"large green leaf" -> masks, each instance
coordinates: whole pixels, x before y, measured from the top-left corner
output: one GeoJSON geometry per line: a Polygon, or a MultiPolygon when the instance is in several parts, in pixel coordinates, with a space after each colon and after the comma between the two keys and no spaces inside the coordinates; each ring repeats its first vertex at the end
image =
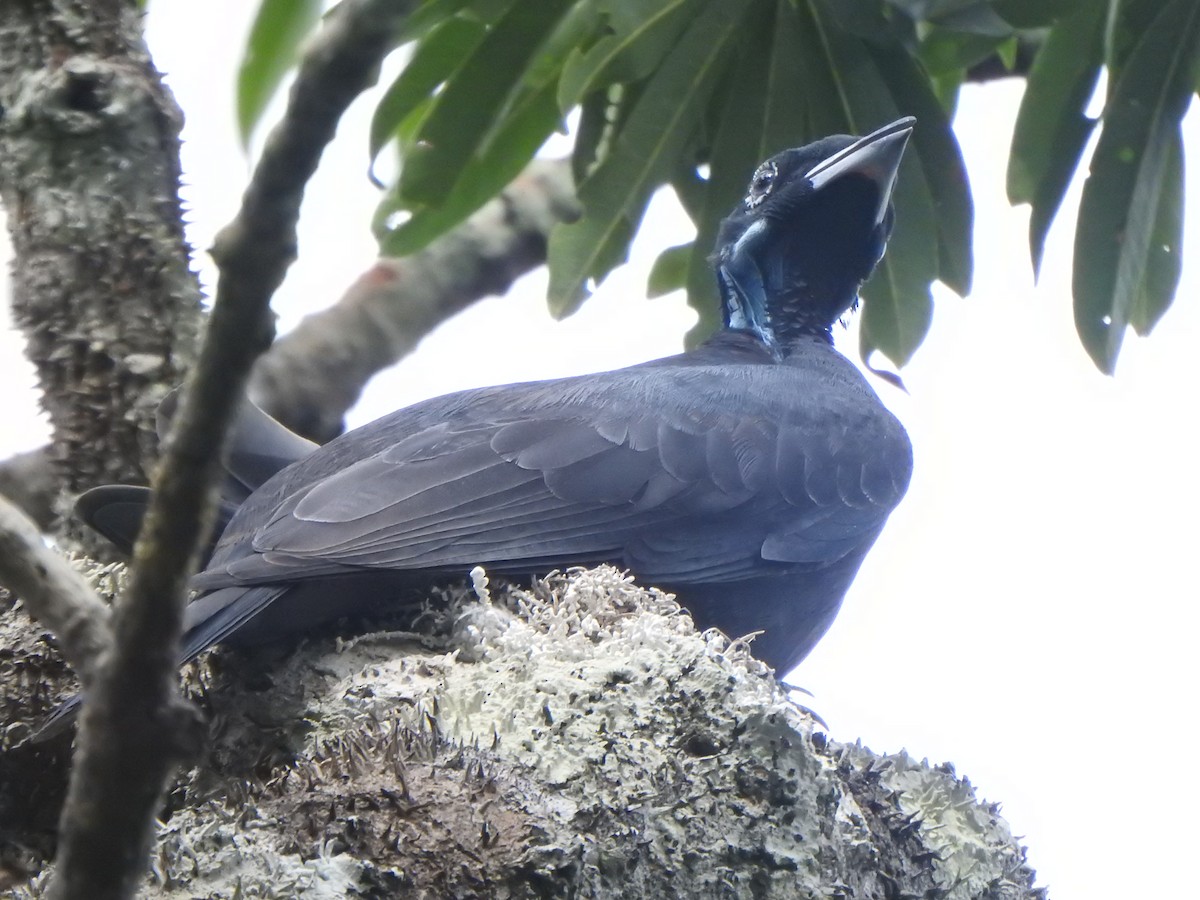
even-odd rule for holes
{"type": "Polygon", "coordinates": [[[608,155],[579,187],[578,195],[585,212],[579,222],[555,227],[550,240],[550,303],[553,314],[561,316],[572,313],[587,296],[589,279],[601,280],[624,256],[631,235],[653,190],[670,176],[683,148],[688,145],[697,122],[701,119],[715,80],[728,61],[730,47],[735,43],[749,0],[710,0],[650,79],[608,155]]]}
{"type": "Polygon", "coordinates": [[[1111,98],[1117,79],[1129,58],[1136,50],[1145,34],[1150,28],[1164,6],[1164,0],[1109,0],[1105,5],[1110,8],[1107,26],[1105,63],[1114,77],[1110,79],[1109,94],[1111,98]]]}
{"type": "Polygon", "coordinates": [[[627,122],[632,110],[636,107],[646,85],[645,80],[628,84],[611,85],[604,91],[594,91],[585,98],[580,108],[580,116],[575,132],[576,141],[572,153],[571,166],[576,183],[582,183],[612,152],[615,141],[627,122]]]}
{"type": "Polygon", "coordinates": [[[1107,4],[1098,0],[992,0],[992,9],[1011,26],[1022,29],[1030,29],[1046,27],[1075,12],[1085,5],[1104,9],[1107,4]]]}
{"type": "Polygon", "coordinates": [[[244,148],[248,146],[251,134],[287,73],[296,63],[301,45],[319,21],[323,5],[322,0],[262,0],[252,26],[238,74],[236,106],[238,131],[244,148]]]}
{"type": "Polygon", "coordinates": [[[994,8],[997,0],[925,0],[920,6],[920,17],[926,24],[955,31],[964,34],[971,34],[987,36],[1003,36],[1011,31],[1011,26],[1000,17],[994,8]]]}
{"type": "Polygon", "coordinates": [[[1173,165],[1172,159],[1179,137],[1179,123],[1191,98],[1200,65],[1200,5],[1193,0],[1167,0],[1131,48],[1104,112],[1103,127],[1083,193],[1075,241],[1073,287],[1076,325],[1083,344],[1101,370],[1113,372],[1126,326],[1133,321],[1148,321],[1146,313],[1134,310],[1162,310],[1171,301],[1166,297],[1151,298],[1143,292],[1163,288],[1152,245],[1162,214],[1162,191],[1173,165]]]}
{"type": "Polygon", "coordinates": [[[851,34],[880,43],[894,42],[912,49],[917,46],[916,21],[908,12],[899,5],[890,3],[885,0],[821,0],[826,12],[832,17],[838,27],[851,34]]]}
{"type": "Polygon", "coordinates": [[[1148,251],[1145,273],[1130,312],[1130,323],[1138,334],[1147,335],[1170,306],[1179,282],[1182,266],[1182,249],[1184,222],[1184,173],[1182,140],[1177,136],[1170,143],[1159,201],[1148,251]]]}
{"type": "Polygon", "coordinates": [[[955,31],[938,27],[931,27],[926,29],[920,45],[919,55],[922,62],[931,74],[941,76],[962,71],[990,57],[1000,51],[1013,35],[1011,31],[997,35],[955,31]]]}
{"type": "MultiPolygon", "coordinates": [[[[499,128],[463,167],[449,195],[439,203],[418,207],[406,221],[392,229],[381,241],[381,254],[392,256],[402,256],[418,250],[465,219],[508,185],[525,167],[560,122],[554,84],[548,81],[538,92],[525,94],[518,105],[502,121],[499,128]]],[[[393,200],[394,208],[406,208],[393,200]]]]}
{"type": "Polygon", "coordinates": [[[411,204],[442,204],[454,189],[470,159],[478,152],[492,130],[503,125],[505,114],[520,97],[523,79],[537,60],[539,49],[572,6],[570,0],[542,0],[515,3],[485,36],[471,55],[456,69],[436,99],[400,172],[400,194],[411,204]]]}
{"type": "Polygon", "coordinates": [[[609,117],[614,103],[608,94],[620,88],[610,88],[610,90],[593,92],[584,99],[579,108],[579,115],[574,131],[575,142],[572,149],[571,162],[573,176],[576,182],[581,182],[587,177],[599,162],[606,139],[612,136],[613,132],[609,117]]]}
{"type": "Polygon", "coordinates": [[[631,82],[647,77],[658,67],[694,14],[699,4],[698,0],[664,0],[655,7],[643,3],[637,14],[621,16],[613,15],[609,19],[611,31],[587,48],[576,48],[564,63],[558,96],[563,113],[568,111],[599,85],[631,82]]]}
{"type": "Polygon", "coordinates": [[[486,27],[481,23],[467,18],[450,18],[433,29],[415,48],[409,61],[377,104],[370,127],[369,151],[372,162],[387,142],[393,138],[402,123],[418,106],[431,97],[435,89],[453,73],[481,42],[486,33],[486,27]]]}
{"type": "Polygon", "coordinates": [[[1075,171],[1095,122],[1084,114],[1100,73],[1104,52],[1104,32],[1107,20],[1106,4],[1088,2],[1080,6],[1075,13],[1059,22],[1048,34],[1032,65],[1014,131],[1007,174],[1007,190],[1010,203],[1032,203],[1029,231],[1030,252],[1035,273],[1039,270],[1046,236],[1075,171]]]}
{"type": "Polygon", "coordinates": [[[471,0],[426,0],[414,8],[404,21],[397,39],[397,45],[423,39],[430,33],[451,19],[468,5],[471,0]]]}
{"type": "Polygon", "coordinates": [[[647,283],[647,298],[652,299],[685,288],[690,259],[695,252],[695,242],[689,242],[684,244],[668,247],[659,254],[650,270],[647,283]]]}

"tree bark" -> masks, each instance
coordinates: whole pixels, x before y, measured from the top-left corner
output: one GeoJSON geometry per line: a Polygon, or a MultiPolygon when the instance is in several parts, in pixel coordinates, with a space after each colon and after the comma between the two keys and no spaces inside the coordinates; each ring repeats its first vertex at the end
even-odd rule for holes
{"type": "Polygon", "coordinates": [[[119,0],[29,0],[0,4],[0,189],[15,251],[12,304],[15,319],[23,331],[53,429],[52,452],[61,488],[71,495],[101,482],[145,483],[157,450],[153,414],[161,397],[180,380],[192,357],[200,319],[199,284],[190,269],[178,198],[180,113],[152,64],[141,33],[141,14],[136,4],[119,0]]]}

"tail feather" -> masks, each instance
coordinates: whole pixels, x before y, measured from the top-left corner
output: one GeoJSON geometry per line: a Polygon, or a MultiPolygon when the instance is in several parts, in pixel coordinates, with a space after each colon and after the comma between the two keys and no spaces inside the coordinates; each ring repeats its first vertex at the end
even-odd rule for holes
{"type": "MultiPolygon", "coordinates": [[[[257,615],[284,592],[285,588],[277,586],[250,587],[233,587],[219,590],[202,597],[190,604],[185,612],[185,629],[181,643],[180,664],[188,662],[205,650],[219,643],[257,615]]],[[[67,731],[74,723],[86,697],[80,692],[62,703],[36,731],[22,743],[44,743],[67,731]]]]}

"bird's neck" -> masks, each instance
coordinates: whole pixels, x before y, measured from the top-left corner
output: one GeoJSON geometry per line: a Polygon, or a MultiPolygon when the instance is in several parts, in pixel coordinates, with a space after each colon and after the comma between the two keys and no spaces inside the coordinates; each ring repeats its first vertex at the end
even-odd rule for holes
{"type": "MultiPolygon", "coordinates": [[[[754,317],[726,317],[726,329],[734,331],[744,331],[755,336],[777,356],[786,353],[786,348],[796,340],[816,338],[833,344],[832,330],[835,323],[857,306],[858,282],[852,284],[836,286],[815,286],[802,283],[790,290],[773,289],[767,292],[764,312],[754,317]],[[744,323],[749,321],[756,326],[748,329],[744,323]]],[[[734,292],[733,297],[725,296],[726,309],[736,309],[744,300],[734,292]]]]}

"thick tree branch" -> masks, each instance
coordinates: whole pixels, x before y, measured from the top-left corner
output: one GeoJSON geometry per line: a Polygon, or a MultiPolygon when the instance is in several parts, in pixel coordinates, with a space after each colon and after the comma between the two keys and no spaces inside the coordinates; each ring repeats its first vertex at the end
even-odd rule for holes
{"type": "Polygon", "coordinates": [[[370,377],[409,354],[426,334],[455,314],[486,296],[504,294],[518,277],[544,263],[549,232],[555,224],[578,214],[572,178],[566,161],[536,161],[504,191],[460,226],[415,255],[401,259],[382,259],[355,282],[336,305],[305,318],[294,330],[277,341],[256,365],[251,382],[251,396],[278,419],[310,439],[324,443],[342,431],[344,413],[353,405],[370,377]]]}
{"type": "Polygon", "coordinates": [[[47,547],[36,524],[5,499],[0,498],[0,582],[23,600],[35,618],[57,635],[64,656],[86,684],[90,682],[98,660],[111,644],[108,609],[84,579],[59,555],[47,547]]]}
{"type": "Polygon", "coordinates": [[[134,3],[74,0],[29,0],[0,4],[0,187],[14,249],[12,311],[24,335],[53,429],[52,452],[62,487],[70,493],[113,480],[143,483],[158,449],[152,423],[159,398],[180,380],[193,355],[200,316],[200,291],[189,266],[178,198],[180,112],[155,71],[141,35],[141,14],[134,3]]]}
{"type": "Polygon", "coordinates": [[[106,900],[133,896],[140,881],[164,784],[174,764],[186,749],[186,723],[178,700],[176,668],[186,580],[211,514],[211,486],[216,482],[224,431],[234,415],[251,364],[270,342],[269,300],[295,256],[295,225],[304,189],[348,104],[370,84],[410,4],[390,0],[346,0],[333,11],[301,64],[285,117],[269,138],[237,217],[218,237],[213,252],[221,271],[206,340],[154,481],[156,489],[136,550],[128,589],[119,600],[114,615],[115,649],[102,662],[81,718],[78,754],[61,820],[62,843],[50,897],[106,900]]]}

